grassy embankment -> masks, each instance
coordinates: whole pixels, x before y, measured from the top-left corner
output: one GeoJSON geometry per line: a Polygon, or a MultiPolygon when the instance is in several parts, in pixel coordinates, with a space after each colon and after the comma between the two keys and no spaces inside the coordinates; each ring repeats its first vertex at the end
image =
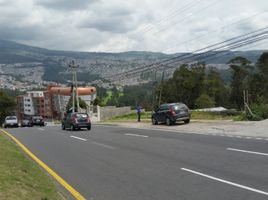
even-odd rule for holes
{"type": "MultiPolygon", "coordinates": [[[[195,111],[191,113],[191,119],[194,120],[237,120],[239,117],[239,115],[230,115],[225,113],[209,112],[207,112],[195,111]]],[[[131,113],[131,114],[120,116],[115,117],[107,121],[108,122],[118,122],[123,121],[121,122],[136,121],[137,119],[137,114],[135,113],[131,113]]],[[[141,120],[144,122],[150,122],[151,120],[151,112],[149,111],[147,112],[145,112],[141,113],[141,120]]]]}
{"type": "Polygon", "coordinates": [[[62,194],[57,188],[52,179],[35,163],[28,158],[21,149],[12,142],[0,131],[0,199],[11,200],[30,200],[34,199],[39,200],[54,200],[67,199],[62,194]]]}

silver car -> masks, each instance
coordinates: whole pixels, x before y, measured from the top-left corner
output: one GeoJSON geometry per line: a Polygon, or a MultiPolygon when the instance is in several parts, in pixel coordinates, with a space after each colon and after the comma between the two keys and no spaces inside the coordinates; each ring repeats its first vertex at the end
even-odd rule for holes
{"type": "Polygon", "coordinates": [[[5,119],[4,124],[4,128],[11,127],[18,127],[18,120],[16,116],[7,116],[5,119]]]}

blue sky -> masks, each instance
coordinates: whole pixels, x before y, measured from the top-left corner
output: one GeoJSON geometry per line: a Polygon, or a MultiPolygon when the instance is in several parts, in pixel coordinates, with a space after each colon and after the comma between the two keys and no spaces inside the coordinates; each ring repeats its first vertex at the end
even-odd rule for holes
{"type": "MultiPolygon", "coordinates": [[[[58,50],[87,51],[102,51],[117,52],[138,50],[139,51],[155,51],[169,53],[192,51],[223,40],[261,28],[268,26],[268,0],[166,0],[109,0],[7,0],[0,0],[0,11],[1,15],[0,22],[0,38],[11,40],[35,46],[58,50]]],[[[253,46],[246,47],[241,50],[254,49],[266,49],[268,42],[264,41],[253,46]]]]}

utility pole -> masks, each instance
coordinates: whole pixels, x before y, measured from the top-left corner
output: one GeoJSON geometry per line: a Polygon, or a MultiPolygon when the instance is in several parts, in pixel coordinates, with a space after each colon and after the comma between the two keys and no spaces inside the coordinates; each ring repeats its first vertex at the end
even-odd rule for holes
{"type": "Polygon", "coordinates": [[[158,106],[160,106],[161,102],[162,94],[162,90],[163,84],[162,86],[163,83],[165,70],[164,72],[163,70],[162,74],[161,83],[160,84],[160,88],[159,101],[158,106]]]}
{"type": "Polygon", "coordinates": [[[154,71],[154,73],[153,77],[154,75],[153,79],[152,88],[153,86],[152,93],[152,111],[154,111],[155,107],[155,85],[158,83],[156,81],[157,69],[154,71]]]}
{"type": "Polygon", "coordinates": [[[72,60],[72,61],[69,65],[69,67],[72,71],[72,113],[76,112],[75,111],[75,99],[76,97],[77,107],[77,111],[80,112],[79,99],[77,85],[77,69],[79,66],[80,65],[75,65],[74,60],[72,60]]]}

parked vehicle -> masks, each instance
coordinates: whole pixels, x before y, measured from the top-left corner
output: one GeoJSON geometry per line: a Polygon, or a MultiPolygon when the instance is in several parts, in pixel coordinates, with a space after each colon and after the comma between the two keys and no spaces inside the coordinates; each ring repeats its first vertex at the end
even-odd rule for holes
{"type": "Polygon", "coordinates": [[[91,128],[91,122],[89,117],[87,113],[80,113],[77,112],[73,113],[67,113],[62,122],[62,130],[69,128],[73,131],[76,129],[87,128],[89,131],[91,128]]]}
{"type": "Polygon", "coordinates": [[[33,125],[45,126],[45,124],[44,120],[42,116],[32,116],[31,119],[32,126],[33,125]]]}
{"type": "Polygon", "coordinates": [[[32,127],[33,125],[32,120],[29,118],[24,118],[21,122],[21,127],[32,127]]]}
{"type": "Polygon", "coordinates": [[[159,108],[154,111],[151,118],[152,120],[152,124],[155,125],[159,123],[159,122],[164,123],[166,123],[166,125],[171,125],[175,123],[177,121],[184,121],[186,124],[190,122],[191,114],[188,107],[185,104],[181,103],[170,103],[168,104],[162,104],[159,108]]]}
{"type": "Polygon", "coordinates": [[[5,118],[4,125],[3,123],[4,128],[11,127],[18,127],[18,120],[16,116],[8,116],[5,118]]]}

